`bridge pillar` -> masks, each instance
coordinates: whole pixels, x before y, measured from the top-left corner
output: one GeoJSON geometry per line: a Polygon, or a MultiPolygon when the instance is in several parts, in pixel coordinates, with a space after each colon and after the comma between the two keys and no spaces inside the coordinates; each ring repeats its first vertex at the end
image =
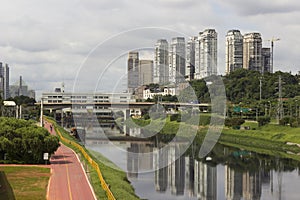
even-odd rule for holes
{"type": "Polygon", "coordinates": [[[124,111],[123,109],[124,117],[124,121],[128,119],[130,116],[130,109],[125,109],[124,111]]]}
{"type": "Polygon", "coordinates": [[[61,109],[61,126],[64,127],[64,116],[63,109],[61,109]]]}
{"type": "MultiPolygon", "coordinates": [[[[122,110],[124,115],[124,121],[126,121],[129,117],[130,119],[130,110],[131,109],[127,108],[122,110]]],[[[125,125],[123,125],[123,131],[125,135],[129,134],[129,128],[125,125]]]]}
{"type": "Polygon", "coordinates": [[[57,116],[56,113],[57,115],[56,110],[53,111],[53,116],[56,122],[57,121],[57,117],[56,119],[57,116]]]}

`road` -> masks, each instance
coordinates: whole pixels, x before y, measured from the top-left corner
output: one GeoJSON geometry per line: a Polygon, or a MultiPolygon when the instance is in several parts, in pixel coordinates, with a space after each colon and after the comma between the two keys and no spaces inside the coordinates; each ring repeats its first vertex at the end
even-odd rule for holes
{"type": "MultiPolygon", "coordinates": [[[[88,180],[85,172],[79,160],[74,151],[62,144],[61,145],[55,153],[55,154],[51,156],[50,161],[51,165],[51,175],[48,188],[47,197],[48,200],[92,200],[96,199],[95,195],[88,180]]],[[[50,124],[46,122],[45,126],[52,134],[56,134],[55,131],[50,129],[50,124]]]]}

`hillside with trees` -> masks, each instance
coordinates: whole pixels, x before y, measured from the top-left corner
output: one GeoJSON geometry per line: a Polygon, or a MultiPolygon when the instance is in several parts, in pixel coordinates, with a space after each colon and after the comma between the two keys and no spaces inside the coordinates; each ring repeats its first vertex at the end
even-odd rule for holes
{"type": "Polygon", "coordinates": [[[293,98],[300,95],[300,90],[299,79],[298,75],[293,75],[289,73],[280,72],[280,71],[273,73],[266,73],[262,75],[259,72],[242,69],[240,69],[233,72],[228,75],[223,77],[224,84],[226,89],[226,95],[228,100],[234,103],[244,102],[249,101],[255,101],[260,100],[260,78],[261,80],[261,98],[264,99],[273,100],[278,98],[278,94],[279,78],[281,76],[283,92],[282,95],[283,98],[293,98]]]}
{"type": "MultiPolygon", "coordinates": [[[[260,100],[260,79],[261,81],[261,96],[262,100],[278,100],[278,88],[279,76],[281,76],[283,90],[282,95],[283,98],[293,98],[300,95],[300,77],[297,75],[292,75],[291,73],[281,72],[280,71],[273,73],[266,73],[263,75],[256,71],[247,70],[243,69],[239,69],[227,75],[222,77],[225,87],[227,100],[233,103],[248,102],[252,102],[260,100]]],[[[206,103],[210,102],[210,97],[208,88],[205,79],[201,79],[199,80],[194,80],[190,81],[190,84],[193,88],[198,98],[199,102],[206,103]]],[[[210,79],[213,80],[213,78],[210,79]]]]}

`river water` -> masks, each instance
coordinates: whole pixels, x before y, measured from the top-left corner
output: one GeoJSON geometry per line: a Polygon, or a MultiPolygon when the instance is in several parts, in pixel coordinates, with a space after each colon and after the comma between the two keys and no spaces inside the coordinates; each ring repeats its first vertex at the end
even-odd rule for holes
{"type": "Polygon", "coordinates": [[[152,142],[103,142],[94,140],[86,142],[86,147],[92,150],[99,152],[108,158],[123,170],[127,172],[127,176],[134,188],[136,193],[141,199],[162,200],[168,199],[177,200],[195,199],[208,200],[253,200],[258,199],[267,200],[280,199],[293,200],[300,199],[300,181],[299,162],[292,160],[266,155],[259,154],[217,144],[206,158],[198,159],[192,148],[183,155],[177,155],[180,144],[169,147],[164,153],[145,154],[145,152],[153,152],[158,148],[152,142]],[[165,162],[165,166],[160,164],[165,162]]]}

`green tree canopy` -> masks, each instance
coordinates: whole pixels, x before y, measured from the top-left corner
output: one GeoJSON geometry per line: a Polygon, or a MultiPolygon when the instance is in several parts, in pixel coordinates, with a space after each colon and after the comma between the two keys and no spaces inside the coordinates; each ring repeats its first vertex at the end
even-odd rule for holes
{"type": "Polygon", "coordinates": [[[16,163],[43,163],[43,153],[47,153],[51,154],[55,152],[59,146],[59,141],[57,137],[49,134],[49,132],[44,128],[36,126],[34,121],[29,121],[18,119],[0,117],[0,162],[16,163]]]}

